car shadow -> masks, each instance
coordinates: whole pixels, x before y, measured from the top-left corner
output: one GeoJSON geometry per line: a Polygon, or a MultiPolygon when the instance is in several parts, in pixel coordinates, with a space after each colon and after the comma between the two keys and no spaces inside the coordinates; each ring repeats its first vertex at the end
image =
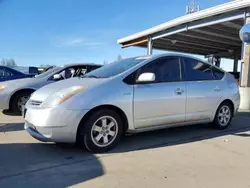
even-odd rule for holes
{"type": "MultiPolygon", "coordinates": [[[[80,148],[65,145],[63,147],[56,144],[30,143],[9,143],[5,144],[0,144],[0,187],[66,187],[78,184],[95,178],[104,175],[105,171],[105,167],[101,163],[101,158],[106,155],[95,155],[80,148]]],[[[116,148],[108,152],[107,155],[111,154],[113,155],[123,153],[143,150],[154,149],[184,144],[231,135],[248,137],[248,133],[244,133],[250,130],[250,113],[240,113],[234,118],[230,127],[224,130],[216,130],[209,124],[165,129],[126,136],[116,148]]],[[[225,137],[221,140],[224,141],[225,137]]]]}
{"type": "Polygon", "coordinates": [[[231,124],[227,129],[223,130],[218,130],[213,127],[213,125],[209,124],[195,125],[180,127],[171,128],[155,131],[140,133],[124,137],[121,143],[114,149],[108,153],[117,153],[134,151],[141,150],[170,146],[189,143],[204,140],[220,137],[228,135],[235,135],[239,136],[250,137],[250,134],[244,132],[250,131],[250,113],[243,112],[245,113],[239,113],[234,118],[231,124]]]}
{"type": "Polygon", "coordinates": [[[11,132],[24,130],[24,123],[10,123],[12,124],[8,123],[1,123],[0,126],[0,133],[2,132],[6,133],[4,132],[11,132]]]}
{"type": "Polygon", "coordinates": [[[55,144],[29,143],[15,143],[11,144],[0,144],[0,152],[1,150],[0,159],[0,187],[67,187],[87,181],[103,175],[104,171],[102,165],[96,156],[90,153],[74,147],[68,146],[61,147],[55,144]]]}
{"type": "Polygon", "coordinates": [[[250,137],[250,134],[246,133],[238,133],[233,135],[237,136],[246,137],[250,137]]]}
{"type": "Polygon", "coordinates": [[[21,116],[21,114],[20,113],[16,113],[9,110],[4,110],[1,112],[5,115],[10,116],[21,116]]]}

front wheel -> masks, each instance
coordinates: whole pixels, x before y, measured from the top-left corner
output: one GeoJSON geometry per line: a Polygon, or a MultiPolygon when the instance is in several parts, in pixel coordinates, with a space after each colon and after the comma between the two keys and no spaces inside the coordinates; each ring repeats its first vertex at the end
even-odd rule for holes
{"type": "Polygon", "coordinates": [[[26,91],[28,92],[23,92],[15,94],[15,96],[14,96],[12,101],[11,102],[11,109],[14,113],[21,114],[22,110],[22,109],[25,105],[26,103],[29,99],[32,92],[30,92],[26,91]]]}
{"type": "Polygon", "coordinates": [[[95,112],[88,118],[86,122],[83,122],[80,126],[79,132],[78,135],[80,138],[79,140],[84,143],[85,147],[90,151],[96,153],[101,153],[109,150],[113,148],[120,140],[123,134],[123,123],[121,118],[119,114],[113,110],[103,109],[104,110],[99,110],[95,112]]]}
{"type": "Polygon", "coordinates": [[[221,129],[225,129],[230,125],[233,115],[233,108],[230,103],[226,102],[225,102],[221,104],[218,109],[215,116],[214,122],[213,122],[216,127],[216,128],[221,129]]]}

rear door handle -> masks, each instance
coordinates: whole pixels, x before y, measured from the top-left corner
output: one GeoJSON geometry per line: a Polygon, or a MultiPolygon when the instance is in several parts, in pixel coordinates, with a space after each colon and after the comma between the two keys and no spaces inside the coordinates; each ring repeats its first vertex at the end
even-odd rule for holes
{"type": "Polygon", "coordinates": [[[184,91],[183,89],[179,88],[174,91],[177,95],[181,95],[184,91]]]}
{"type": "Polygon", "coordinates": [[[214,89],[214,91],[219,92],[217,91],[221,91],[221,88],[218,86],[217,85],[214,89]]]}

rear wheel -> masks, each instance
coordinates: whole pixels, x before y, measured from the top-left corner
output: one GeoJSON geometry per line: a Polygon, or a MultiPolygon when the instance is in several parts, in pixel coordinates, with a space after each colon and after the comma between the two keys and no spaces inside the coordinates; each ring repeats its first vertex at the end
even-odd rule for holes
{"type": "Polygon", "coordinates": [[[22,110],[22,109],[25,105],[28,100],[29,100],[30,96],[33,93],[30,91],[24,91],[26,92],[22,92],[15,94],[11,102],[11,110],[16,113],[19,114],[21,114],[22,110]]]}
{"type": "Polygon", "coordinates": [[[227,102],[223,102],[219,107],[216,113],[214,121],[214,126],[215,124],[216,128],[221,129],[225,129],[230,125],[233,115],[233,108],[231,104],[227,102]]]}
{"type": "Polygon", "coordinates": [[[78,132],[79,141],[83,143],[88,150],[95,153],[101,153],[109,150],[113,148],[120,140],[123,134],[123,125],[122,120],[119,114],[113,110],[103,109],[104,110],[99,110],[93,113],[87,120],[87,121],[80,125],[79,134],[78,132]]]}

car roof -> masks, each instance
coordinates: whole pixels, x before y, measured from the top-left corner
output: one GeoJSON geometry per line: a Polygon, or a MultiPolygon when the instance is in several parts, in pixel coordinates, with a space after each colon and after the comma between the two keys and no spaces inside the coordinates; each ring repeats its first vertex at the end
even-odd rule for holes
{"type": "Polygon", "coordinates": [[[11,67],[6,66],[2,65],[0,65],[0,68],[4,68],[9,70],[10,72],[10,70],[17,73],[21,74],[25,74],[24,73],[18,70],[11,67]]]}
{"type": "Polygon", "coordinates": [[[195,57],[191,55],[175,52],[167,52],[169,53],[157,54],[151,55],[139,56],[133,57],[136,59],[144,59],[145,61],[148,60],[160,58],[162,57],[175,56],[181,57],[194,59],[201,62],[208,64],[224,72],[224,73],[228,73],[227,72],[219,67],[218,67],[207,61],[203,59],[195,57]]]}
{"type": "Polygon", "coordinates": [[[203,61],[206,61],[195,57],[191,55],[181,53],[171,52],[167,52],[169,53],[157,54],[152,55],[138,56],[134,57],[137,58],[143,58],[141,59],[145,58],[145,60],[148,59],[153,58],[157,58],[171,56],[177,56],[191,58],[203,61]]]}
{"type": "Polygon", "coordinates": [[[14,69],[12,68],[7,66],[1,65],[0,64],[0,68],[5,68],[14,69]]]}
{"type": "Polygon", "coordinates": [[[66,67],[79,66],[103,66],[99,64],[89,63],[73,63],[71,64],[67,64],[59,66],[60,67],[66,67]]]}

